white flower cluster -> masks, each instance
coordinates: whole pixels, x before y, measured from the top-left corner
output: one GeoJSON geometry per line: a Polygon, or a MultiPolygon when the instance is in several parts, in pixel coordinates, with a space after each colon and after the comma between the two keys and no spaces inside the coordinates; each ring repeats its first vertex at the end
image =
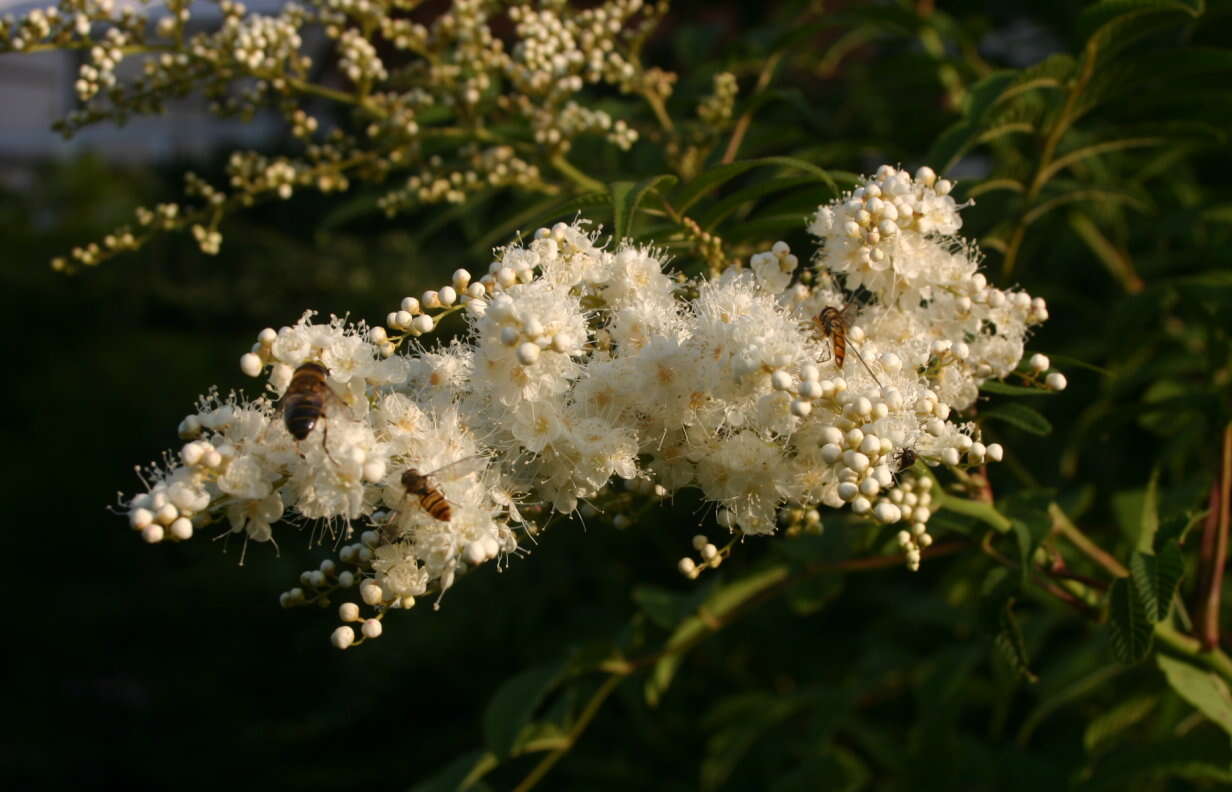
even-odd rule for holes
{"type": "MultiPolygon", "coordinates": [[[[314,323],[308,313],[295,326],[263,331],[240,365],[251,376],[268,371],[268,388],[283,401],[206,398],[180,428],[188,444],[128,506],[131,523],[148,541],[188,538],[196,526],[225,515],[231,529],[256,542],[272,538],[271,526],[283,513],[364,528],[361,536],[283,595],[284,605],[324,601],[334,590],[354,587],[375,616],[362,617],[359,602],[343,604],[343,622],[364,622],[363,637],[376,637],[386,608],[409,606],[418,595],[448,589],[458,573],[517,551],[519,531],[536,532],[517,507],[526,500],[568,515],[604,491],[615,477],[663,495],[692,485],[716,506],[719,525],[743,535],[773,533],[784,512],[800,512],[819,529],[821,507],[849,508],[876,525],[903,525],[897,536],[912,569],[929,543],[933,479],[913,462],[957,467],[1001,459],[1001,446],[981,443],[977,427],[957,416],[973,404],[980,380],[1009,373],[1018,365],[1028,327],[1047,315],[1042,300],[990,288],[976,270],[975,254],[948,235],[960,227],[958,208],[927,168],[915,176],[887,166],[852,194],[820,210],[812,228],[822,238],[815,271],[805,270],[783,242],[712,279],[669,277],[656,251],[625,244],[606,250],[581,223],[538,230],[530,244],[507,248],[479,280],[459,269],[447,286],[404,300],[383,328],[314,323]],[[433,330],[454,311],[466,317],[470,329],[463,341],[397,355],[399,345],[433,330]],[[296,441],[289,430],[307,392],[317,420],[296,441]],[[844,323],[818,321],[823,310],[842,308],[857,287],[864,302],[847,304],[844,323]],[[290,384],[312,380],[311,371],[322,372],[315,392],[290,384]],[[869,239],[870,218],[878,218],[881,237],[869,239]]],[[[685,558],[679,568],[692,577],[727,554],[700,537],[701,564],[685,558]]],[[[333,635],[338,647],[355,643],[354,629],[344,624],[333,635]]]]}

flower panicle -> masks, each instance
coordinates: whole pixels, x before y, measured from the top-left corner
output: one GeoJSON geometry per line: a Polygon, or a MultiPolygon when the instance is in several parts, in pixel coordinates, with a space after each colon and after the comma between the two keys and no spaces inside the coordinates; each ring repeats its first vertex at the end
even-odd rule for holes
{"type": "MultiPolygon", "coordinates": [[[[1022,292],[996,290],[978,271],[978,250],[955,242],[960,208],[927,168],[914,175],[886,166],[851,194],[818,210],[811,225],[821,247],[808,266],[782,241],[713,277],[681,281],[664,270],[661,252],[631,243],[603,244],[597,230],[581,221],[538,230],[528,242],[503,248],[479,278],[461,268],[440,288],[404,298],[382,328],[306,313],[293,326],[263,329],[240,363],[244,373],[265,379],[268,394],[254,400],[208,393],[179,427],[186,444],[126,506],[131,524],[149,542],[184,539],[215,520],[247,542],[269,542],[287,517],[344,525],[335,557],[308,571],[280,599],[287,606],[344,599],[333,643],[343,648],[380,635],[385,612],[450,588],[461,573],[520,554],[547,511],[571,515],[603,497],[623,510],[639,498],[654,501],[693,486],[715,507],[718,524],[736,536],[822,530],[824,510],[846,509],[876,526],[898,526],[896,542],[913,570],[929,544],[936,467],[967,468],[1001,460],[1004,449],[984,441],[969,415],[981,382],[1017,371],[1029,328],[1047,318],[1046,305],[1022,292]],[[294,436],[285,395],[304,366],[322,379],[312,427],[294,436]],[[464,339],[430,346],[423,339],[455,312],[468,324],[464,339]]],[[[701,536],[679,567],[689,578],[718,565],[730,553],[701,536]]],[[[1029,382],[1047,370],[1050,361],[1037,354],[1027,364],[1029,382]]]]}

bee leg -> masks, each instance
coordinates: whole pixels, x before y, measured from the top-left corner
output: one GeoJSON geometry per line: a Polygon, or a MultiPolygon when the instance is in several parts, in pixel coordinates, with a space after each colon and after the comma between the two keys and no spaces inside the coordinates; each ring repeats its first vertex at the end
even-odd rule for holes
{"type": "Polygon", "coordinates": [[[327,440],[329,423],[326,421],[322,431],[322,447],[327,457],[337,466],[338,464],[337,460],[333,457],[328,448],[327,440]]]}

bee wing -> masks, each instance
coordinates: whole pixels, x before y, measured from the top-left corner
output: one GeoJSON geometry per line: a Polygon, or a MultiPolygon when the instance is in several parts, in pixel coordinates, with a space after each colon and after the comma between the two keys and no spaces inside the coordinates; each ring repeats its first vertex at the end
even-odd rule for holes
{"type": "Polygon", "coordinates": [[[449,481],[462,478],[472,473],[481,472],[487,465],[490,459],[486,456],[478,454],[461,458],[425,474],[436,482],[449,481]]]}

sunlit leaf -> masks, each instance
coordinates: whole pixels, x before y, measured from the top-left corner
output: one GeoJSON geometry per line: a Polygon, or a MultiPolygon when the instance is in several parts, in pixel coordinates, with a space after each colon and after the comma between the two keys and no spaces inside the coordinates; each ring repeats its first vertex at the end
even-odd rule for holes
{"type": "Polygon", "coordinates": [[[637,213],[641,203],[649,192],[666,188],[676,183],[677,177],[670,174],[661,174],[638,182],[622,181],[611,183],[608,187],[612,207],[613,219],[612,236],[618,240],[629,236],[637,213]]]}
{"type": "Polygon", "coordinates": [[[1157,664],[1164,673],[1171,688],[1226,732],[1232,736],[1232,694],[1226,681],[1215,672],[1160,653],[1157,657],[1157,664]]]}

